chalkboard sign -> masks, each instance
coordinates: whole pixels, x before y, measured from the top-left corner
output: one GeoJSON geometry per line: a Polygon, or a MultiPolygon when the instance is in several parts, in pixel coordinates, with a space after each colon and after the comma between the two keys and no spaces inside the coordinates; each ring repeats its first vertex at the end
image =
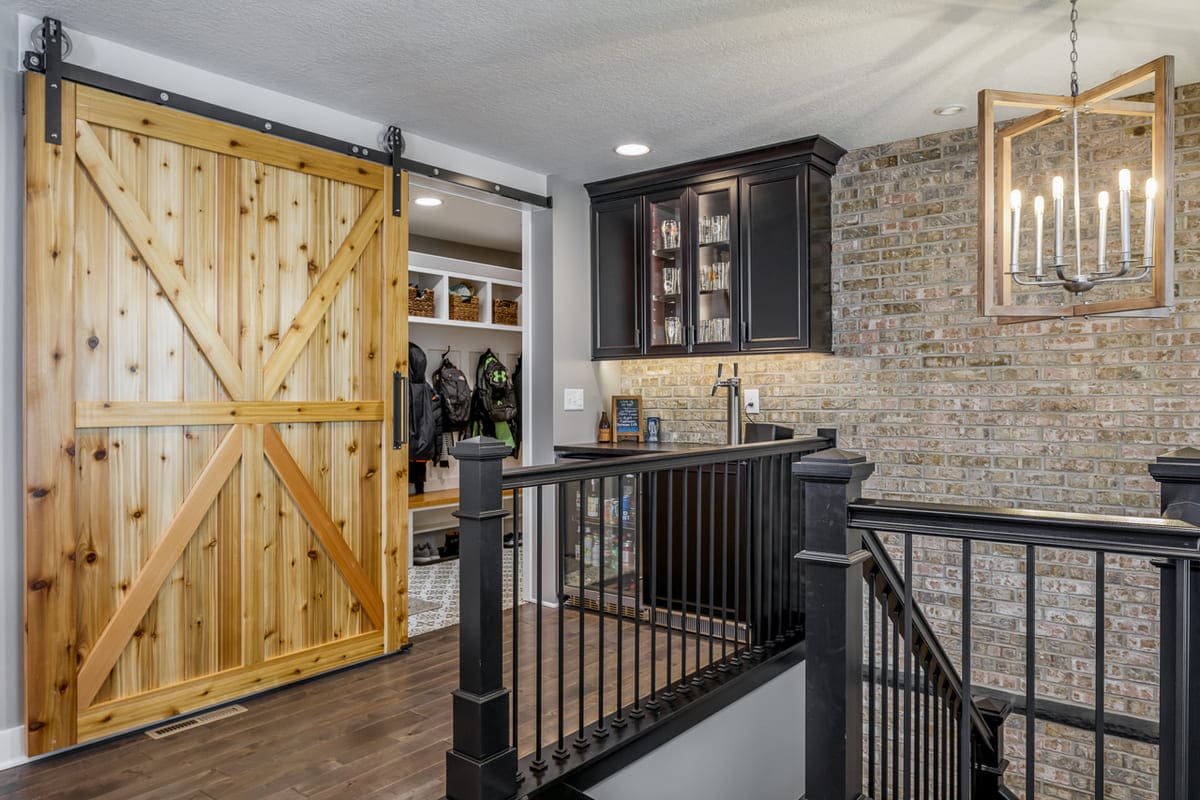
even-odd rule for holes
{"type": "Polygon", "coordinates": [[[644,427],[643,418],[642,397],[633,395],[612,396],[611,405],[611,411],[613,431],[613,440],[631,439],[637,441],[642,441],[644,427]]]}

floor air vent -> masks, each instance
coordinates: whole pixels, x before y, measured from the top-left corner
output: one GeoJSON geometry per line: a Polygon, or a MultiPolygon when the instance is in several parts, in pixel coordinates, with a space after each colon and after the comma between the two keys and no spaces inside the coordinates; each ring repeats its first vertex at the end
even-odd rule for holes
{"type": "Polygon", "coordinates": [[[247,709],[240,705],[230,705],[171,723],[146,731],[146,735],[153,739],[162,739],[201,726],[245,713],[247,709]]]}

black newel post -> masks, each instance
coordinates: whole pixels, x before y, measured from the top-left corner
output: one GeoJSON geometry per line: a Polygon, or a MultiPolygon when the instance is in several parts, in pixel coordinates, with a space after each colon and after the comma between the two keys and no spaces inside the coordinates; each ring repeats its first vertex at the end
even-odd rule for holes
{"type": "MultiPolygon", "coordinates": [[[[1154,562],[1161,572],[1160,699],[1160,739],[1159,796],[1165,800],[1184,800],[1200,792],[1200,677],[1196,674],[1200,666],[1200,563],[1181,559],[1154,562]]],[[[1151,474],[1160,484],[1161,512],[1164,517],[1200,524],[1200,450],[1188,447],[1161,456],[1148,467],[1151,474]]]]}
{"type": "Polygon", "coordinates": [[[863,456],[834,448],[805,456],[791,467],[795,478],[803,481],[805,549],[796,556],[805,563],[806,660],[805,719],[806,781],[804,797],[808,800],[856,800],[863,788],[863,721],[862,650],[863,578],[860,565],[869,555],[862,547],[862,532],[847,528],[848,502],[861,496],[862,483],[875,469],[863,456]]]}
{"type": "Polygon", "coordinates": [[[973,797],[983,800],[999,800],[1005,796],[1000,789],[1004,786],[1003,777],[1008,764],[1004,756],[1004,725],[1012,710],[1010,703],[996,698],[986,697],[973,701],[991,737],[991,745],[987,746],[980,740],[973,749],[975,756],[975,762],[972,769],[973,797]]]}
{"type": "Polygon", "coordinates": [[[453,693],[453,748],[447,753],[446,788],[447,800],[505,800],[516,795],[516,752],[509,742],[509,692],[503,685],[503,636],[502,597],[503,519],[507,515],[502,506],[502,461],[512,450],[502,442],[487,437],[475,437],[461,442],[449,451],[459,462],[460,500],[457,516],[460,521],[460,604],[459,689],[453,693]]]}

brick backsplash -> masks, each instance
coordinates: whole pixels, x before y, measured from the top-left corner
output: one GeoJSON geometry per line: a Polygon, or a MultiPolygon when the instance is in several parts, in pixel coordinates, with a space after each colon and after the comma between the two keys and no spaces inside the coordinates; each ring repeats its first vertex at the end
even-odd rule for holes
{"type": "MultiPolygon", "coordinates": [[[[761,390],[761,420],[794,427],[804,436],[825,425],[838,428],[840,446],[866,454],[878,466],[866,489],[874,497],[1115,514],[1154,515],[1159,489],[1146,470],[1147,462],[1170,449],[1200,441],[1200,83],[1177,88],[1175,152],[1175,309],[1167,318],[1090,318],[1001,325],[977,314],[977,137],[973,127],[853,150],[842,159],[833,183],[834,355],[744,355],[737,358],[745,386],[761,390]]],[[[1095,562],[1091,554],[1038,549],[1038,695],[1090,708],[1094,702],[1095,562]]],[[[1106,563],[1106,709],[1157,721],[1159,576],[1144,560],[1110,556],[1106,563]]],[[[978,685],[1024,692],[1024,550],[976,544],[973,567],[972,679],[978,685]]],[[[643,395],[647,414],[660,416],[666,439],[720,443],[724,430],[724,400],[709,396],[718,358],[623,361],[620,365],[620,392],[643,395]]],[[[916,595],[958,662],[961,557],[958,543],[918,538],[915,549],[916,595]]],[[[1038,797],[1091,797],[1094,745],[1092,734],[1039,722],[1038,797]]],[[[1156,747],[1107,737],[1108,798],[1156,797],[1156,747]]],[[[1013,716],[1007,732],[1011,788],[1023,787],[1024,719],[1013,716]]]]}

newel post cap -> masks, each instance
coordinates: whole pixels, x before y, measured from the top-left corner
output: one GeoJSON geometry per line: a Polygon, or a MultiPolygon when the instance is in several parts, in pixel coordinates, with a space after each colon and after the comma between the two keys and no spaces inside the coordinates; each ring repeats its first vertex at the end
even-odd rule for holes
{"type": "Polygon", "coordinates": [[[1200,449],[1188,446],[1161,455],[1152,463],[1148,465],[1149,472],[1158,482],[1193,482],[1200,483],[1200,449]]]}
{"type": "Polygon", "coordinates": [[[459,442],[448,451],[458,461],[483,461],[502,460],[512,453],[512,448],[500,440],[485,436],[476,436],[459,442]]]}
{"type": "Polygon", "coordinates": [[[799,462],[793,463],[792,468],[793,475],[811,481],[840,482],[844,483],[853,480],[864,480],[873,473],[875,466],[873,462],[868,462],[864,455],[836,448],[830,448],[825,450],[803,456],[799,462]]]}

